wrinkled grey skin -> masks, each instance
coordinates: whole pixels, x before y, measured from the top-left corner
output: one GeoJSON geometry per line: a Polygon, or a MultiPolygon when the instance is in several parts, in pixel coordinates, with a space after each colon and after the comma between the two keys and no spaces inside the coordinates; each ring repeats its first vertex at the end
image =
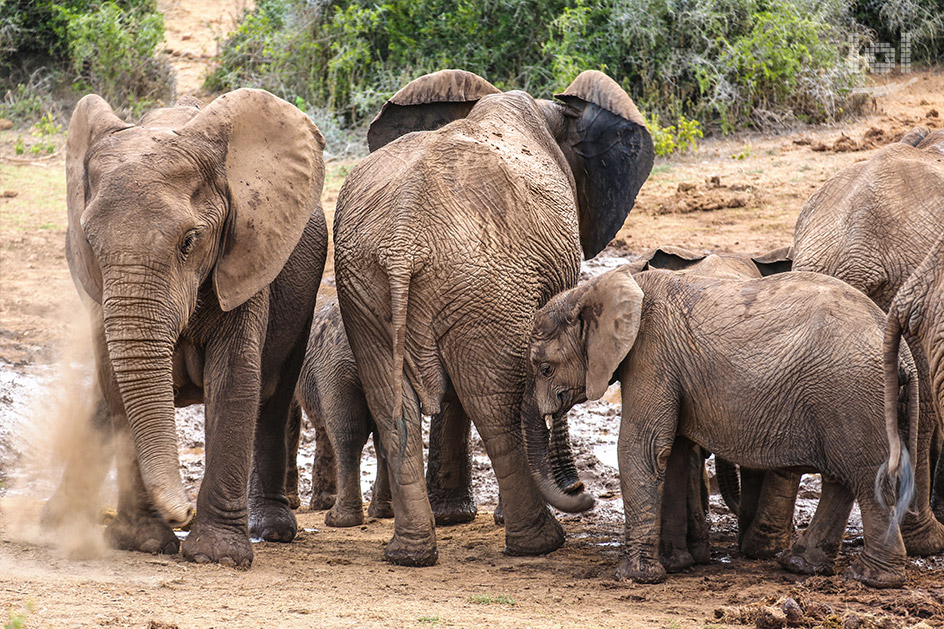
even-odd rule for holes
{"type": "Polygon", "coordinates": [[[92,320],[99,390],[104,398],[96,415],[97,438],[86,449],[85,461],[70,461],[60,488],[47,505],[45,522],[61,522],[71,516],[62,508],[88,478],[82,467],[90,461],[107,461],[112,440],[118,455],[119,504],[116,520],[108,527],[107,536],[116,548],[165,553],[181,551],[187,559],[248,568],[252,561],[249,533],[270,541],[292,541],[297,526],[284,494],[286,422],[304,352],[316,294],[326,256],[327,236],[324,216],[318,204],[323,183],[322,136],[307,116],[290,104],[260,90],[238,90],[222,96],[204,109],[193,99],[148,114],[135,126],[118,119],[102,98],[90,94],[79,102],[70,122],[67,155],[69,221],[66,253],[73,279],[92,320]],[[206,405],[206,468],[197,501],[197,516],[181,546],[171,527],[187,524],[195,512],[180,480],[174,406],[206,405]]]}
{"type": "Polygon", "coordinates": [[[679,435],[734,463],[755,469],[786,469],[823,473],[824,491],[812,523],[780,561],[787,569],[802,573],[831,572],[852,503],[857,499],[863,514],[865,549],[845,574],[874,587],[899,587],[905,580],[905,549],[896,524],[912,495],[905,490],[894,508],[887,507],[896,480],[909,487],[911,468],[904,451],[915,446],[918,417],[916,372],[908,349],[903,347],[898,365],[908,397],[903,409],[908,443],[899,438],[897,416],[886,423],[881,386],[884,315],[868,298],[838,280],[812,273],[788,273],[752,280],[716,279],[663,271],[649,271],[632,276],[626,267],[606,273],[553,299],[537,314],[530,350],[530,376],[539,413],[555,425],[572,404],[601,396],[613,375],[622,383],[622,414],[618,450],[626,523],[626,547],[617,575],[643,582],[658,582],[666,577],[659,559],[660,511],[668,458],[679,435]]]}
{"type": "MultiPolygon", "coordinates": [[[[715,460],[718,485],[725,502],[738,517],[740,547],[744,555],[770,557],[791,545],[793,530],[793,500],[771,492],[780,485],[796,487],[795,473],[781,470],[765,471],[740,468],[740,475],[737,466],[716,456],[715,460]],[[784,475],[787,479],[772,479],[765,482],[765,477],[784,475]]],[[[697,563],[706,563],[710,560],[709,533],[706,517],[708,504],[700,498],[708,493],[703,481],[705,474],[704,458],[709,454],[693,443],[694,451],[686,453],[679,445],[674,446],[667,467],[665,491],[661,517],[660,561],[668,572],[678,571],[697,563]],[[690,464],[682,471],[675,467],[684,463],[690,464]],[[688,491],[685,500],[680,499],[680,491],[688,491]]],[[[633,274],[654,269],[665,269],[698,276],[725,279],[750,279],[790,271],[792,249],[786,246],[755,257],[733,254],[700,254],[678,247],[664,246],[646,252],[627,266],[633,274]]],[[[691,444],[687,439],[678,438],[682,444],[691,444]]]]}
{"type": "MultiPolygon", "coordinates": [[[[395,519],[394,536],[384,551],[388,561],[405,565],[430,565],[438,559],[434,522],[423,472],[420,414],[443,415],[442,451],[466,443],[468,421],[474,421],[497,476],[504,509],[507,554],[543,554],[558,548],[564,540],[562,528],[545,506],[545,500],[567,511],[582,511],[594,503],[578,483],[572,460],[553,461],[536,483],[529,472],[521,433],[522,419],[535,411],[524,405],[527,341],[535,311],[555,293],[576,283],[581,253],[593,257],[619,229],[652,165],[652,143],[643,121],[626,93],[600,72],[582,73],[557,102],[538,101],[522,91],[503,93],[473,74],[451,69],[416,79],[395,95],[372,124],[368,137],[373,153],[351,172],[339,195],[334,228],[337,289],[344,322],[368,403],[387,454],[395,519]]],[[[458,471],[463,457],[443,452],[440,464],[458,471]]]]}
{"type": "MultiPolygon", "coordinates": [[[[819,188],[806,203],[797,220],[794,247],[794,270],[820,272],[839,278],[868,295],[880,308],[887,311],[895,294],[920,263],[936,240],[944,223],[944,130],[931,132],[925,127],[916,127],[900,141],[886,146],[870,159],[845,168],[819,188]]],[[[939,463],[943,433],[940,418],[934,410],[926,357],[919,343],[906,331],[905,339],[911,346],[921,382],[921,422],[918,450],[915,454],[916,498],[912,513],[907,515],[901,527],[909,554],[926,555],[944,552],[944,508],[944,466],[939,463]],[[929,509],[933,474],[934,478],[934,513],[929,509]]]]}
{"type": "MultiPolygon", "coordinates": [[[[890,306],[886,324],[885,366],[886,414],[894,410],[894,383],[892,375],[893,361],[889,358],[897,349],[903,336],[916,339],[928,360],[932,401],[938,414],[944,417],[944,236],[931,249],[926,257],[910,276],[895,296],[890,306]]],[[[915,347],[914,343],[909,343],[909,347],[915,347]]]]}
{"type": "MultiPolygon", "coordinates": [[[[297,402],[309,417],[316,430],[316,439],[310,508],[314,510],[331,509],[326,518],[327,525],[341,527],[360,525],[363,521],[360,487],[360,461],[362,450],[368,436],[373,435],[378,461],[378,472],[368,513],[369,517],[384,518],[393,517],[386,460],[357,372],[354,356],[346,336],[337,300],[331,298],[315,313],[307,350],[296,394],[297,402]]],[[[448,525],[472,521],[477,511],[471,488],[471,462],[467,434],[463,439],[460,451],[449,456],[461,461],[458,478],[448,477],[456,468],[442,465],[444,438],[442,412],[431,419],[427,485],[436,525],[448,525]]],[[[297,490],[297,455],[301,417],[300,412],[289,432],[287,487],[286,492],[294,509],[299,505],[297,490]]],[[[496,513],[496,524],[501,517],[500,503],[496,513]]]]}

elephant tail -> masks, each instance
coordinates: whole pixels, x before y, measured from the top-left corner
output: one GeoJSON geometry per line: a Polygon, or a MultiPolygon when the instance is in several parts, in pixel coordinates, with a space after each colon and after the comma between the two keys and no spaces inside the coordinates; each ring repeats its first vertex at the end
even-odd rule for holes
{"type": "Polygon", "coordinates": [[[902,328],[897,299],[888,312],[883,347],[885,428],[889,446],[889,459],[879,468],[875,482],[875,494],[879,504],[886,505],[884,489],[887,481],[893,490],[897,484],[897,499],[891,509],[891,520],[889,533],[897,529],[912,500],[914,492],[914,472],[909,453],[916,451],[919,413],[919,382],[913,366],[907,370],[908,363],[900,360],[902,328]],[[899,431],[899,417],[904,414],[907,419],[906,443],[902,441],[899,431]],[[905,390],[904,400],[901,395],[902,386],[905,390]]]}
{"type": "MultiPolygon", "coordinates": [[[[393,417],[394,425],[398,425],[403,412],[403,387],[407,317],[407,310],[409,294],[409,289],[412,273],[408,266],[392,265],[388,270],[388,274],[391,303],[391,335],[393,342],[393,394],[394,400],[393,417]]],[[[405,443],[401,443],[401,448],[405,448],[405,443]]]]}

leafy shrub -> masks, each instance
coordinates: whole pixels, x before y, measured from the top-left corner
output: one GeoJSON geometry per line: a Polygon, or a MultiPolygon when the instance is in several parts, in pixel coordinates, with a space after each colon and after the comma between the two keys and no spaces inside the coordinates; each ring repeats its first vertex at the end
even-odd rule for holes
{"type": "Polygon", "coordinates": [[[126,106],[136,113],[145,106],[170,98],[172,94],[172,76],[169,63],[155,53],[164,33],[163,18],[154,0],[0,0],[0,89],[12,96],[4,99],[7,104],[30,101],[22,95],[22,90],[46,100],[64,84],[72,84],[73,92],[95,91],[117,106],[126,106]]]}
{"type": "Polygon", "coordinates": [[[861,81],[860,69],[845,61],[846,32],[853,24],[848,10],[851,0],[527,0],[259,0],[221,47],[218,69],[208,78],[209,89],[222,90],[248,85],[265,88],[291,101],[299,97],[316,108],[336,112],[347,126],[360,124],[374,115],[383,101],[411,78],[442,68],[457,67],[479,73],[501,89],[523,89],[545,98],[567,85],[582,69],[602,69],[624,86],[642,109],[675,121],[682,115],[725,130],[761,122],[757,110],[793,111],[794,116],[820,122],[839,116],[851,87],[861,81]]]}
{"type": "Polygon", "coordinates": [[[676,152],[683,153],[690,149],[694,152],[697,148],[697,138],[703,138],[703,133],[697,120],[689,120],[683,115],[679,116],[676,125],[665,127],[660,126],[658,114],[646,119],[646,124],[653,141],[655,154],[662,157],[670,155],[676,152]]]}

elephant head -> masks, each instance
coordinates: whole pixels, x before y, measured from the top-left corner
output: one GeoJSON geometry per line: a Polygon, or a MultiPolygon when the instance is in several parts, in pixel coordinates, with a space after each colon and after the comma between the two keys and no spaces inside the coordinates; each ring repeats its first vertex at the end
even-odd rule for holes
{"type": "Polygon", "coordinates": [[[565,484],[559,461],[572,460],[567,440],[565,414],[574,404],[602,397],[620,364],[633,346],[641,323],[643,292],[633,278],[630,266],[623,266],[593,279],[552,299],[536,315],[529,352],[529,392],[545,422],[524,426],[525,442],[532,474],[546,499],[555,507],[560,502],[558,493],[572,493],[573,483],[565,484]],[[548,453],[548,429],[551,434],[551,449],[548,453]]]}
{"type": "Polygon", "coordinates": [[[138,126],[122,122],[100,96],[88,95],[78,103],[70,121],[66,155],[68,209],[67,256],[76,288],[101,305],[108,356],[128,418],[143,481],[158,512],[171,524],[182,524],[192,517],[192,507],[180,481],[174,415],[173,355],[176,343],[198,305],[228,313],[243,306],[277,277],[318,205],[324,175],[322,159],[323,138],[309,118],[292,105],[261,90],[243,89],[221,96],[203,110],[193,98],[173,108],[151,112],[138,126]]]}
{"type": "MultiPolygon", "coordinates": [[[[542,129],[533,129],[534,133],[548,133],[561,152],[559,162],[566,162],[574,178],[574,193],[579,219],[580,241],[585,258],[590,259],[606,246],[623,224],[635,201],[637,193],[651,171],[654,155],[652,140],[644,121],[632,100],[616,82],[600,71],[584,71],[554,101],[534,100],[542,129]]],[[[459,70],[443,70],[417,78],[405,86],[387,102],[371,124],[368,133],[368,144],[372,152],[410,132],[432,130],[470,115],[480,101],[502,93],[486,80],[472,73],[459,70]]]]}

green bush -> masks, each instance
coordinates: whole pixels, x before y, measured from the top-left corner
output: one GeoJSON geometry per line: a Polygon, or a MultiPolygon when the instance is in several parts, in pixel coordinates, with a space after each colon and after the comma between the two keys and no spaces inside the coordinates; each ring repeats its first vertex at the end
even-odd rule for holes
{"type": "Polygon", "coordinates": [[[115,106],[128,108],[135,112],[172,96],[172,75],[169,63],[155,52],[164,35],[163,16],[157,9],[155,0],[0,0],[0,90],[6,93],[5,104],[24,113],[33,95],[45,100],[66,85],[70,85],[75,96],[91,91],[98,92],[115,106]]]}
{"type": "Polygon", "coordinates": [[[209,89],[224,90],[246,85],[263,87],[287,99],[301,98],[312,107],[336,112],[349,127],[372,117],[382,102],[407,81],[424,73],[453,66],[479,73],[502,89],[521,88],[544,98],[566,86],[582,69],[602,69],[623,85],[643,110],[675,121],[682,115],[723,130],[759,123],[758,110],[791,111],[795,116],[817,122],[839,116],[851,88],[862,80],[860,70],[842,56],[851,22],[847,0],[548,0],[260,0],[222,45],[217,70],[208,78],[209,89]]]}

